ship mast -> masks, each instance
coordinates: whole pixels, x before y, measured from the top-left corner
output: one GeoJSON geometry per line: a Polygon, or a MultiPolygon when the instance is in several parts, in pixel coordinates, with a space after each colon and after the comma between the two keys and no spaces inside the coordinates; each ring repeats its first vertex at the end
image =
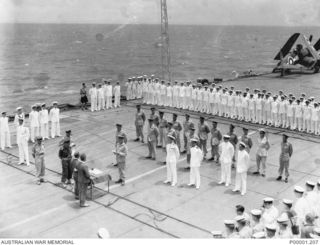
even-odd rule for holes
{"type": "Polygon", "coordinates": [[[162,79],[166,79],[171,82],[170,63],[170,50],[169,39],[168,24],[167,7],[166,0],[160,0],[161,6],[161,55],[162,75],[162,79]]]}

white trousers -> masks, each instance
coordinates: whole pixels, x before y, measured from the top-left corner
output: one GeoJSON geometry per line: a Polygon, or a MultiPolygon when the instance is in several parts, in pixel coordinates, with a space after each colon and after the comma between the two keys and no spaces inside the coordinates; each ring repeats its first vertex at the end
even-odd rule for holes
{"type": "Polygon", "coordinates": [[[99,111],[103,109],[105,109],[105,102],[104,97],[102,97],[98,99],[98,103],[97,110],[99,110],[99,111]]]}
{"type": "Polygon", "coordinates": [[[189,184],[195,184],[198,189],[200,186],[200,167],[191,167],[190,169],[190,173],[189,184]]]}
{"type": "Polygon", "coordinates": [[[39,127],[37,127],[31,126],[30,131],[30,137],[32,142],[35,142],[35,137],[39,136],[39,127]]]}
{"type": "Polygon", "coordinates": [[[48,140],[49,136],[49,130],[48,123],[41,123],[40,126],[40,130],[41,136],[43,139],[47,138],[48,140]]]}
{"type": "Polygon", "coordinates": [[[303,122],[302,117],[295,117],[294,129],[295,128],[296,128],[300,131],[302,131],[303,126],[303,122]]]}
{"type": "Polygon", "coordinates": [[[175,185],[177,182],[177,171],[176,162],[174,161],[170,162],[168,162],[166,163],[167,169],[167,181],[170,181],[172,185],[173,184],[175,185]]]}
{"type": "Polygon", "coordinates": [[[97,110],[97,97],[91,97],[91,110],[92,112],[97,110]]]}
{"type": "Polygon", "coordinates": [[[272,112],[271,115],[271,124],[277,127],[278,127],[279,124],[278,119],[278,113],[272,112]]]}
{"type": "Polygon", "coordinates": [[[61,136],[60,131],[60,122],[52,122],[51,125],[51,137],[54,138],[56,136],[61,136]]]}
{"type": "Polygon", "coordinates": [[[247,172],[239,173],[237,171],[236,175],[235,184],[235,190],[240,190],[242,195],[246,193],[247,179],[247,172]]]}
{"type": "Polygon", "coordinates": [[[112,108],[112,96],[106,96],[106,102],[105,100],[106,105],[106,109],[112,108]]]}
{"type": "Polygon", "coordinates": [[[3,151],[5,147],[11,147],[11,143],[10,132],[1,132],[0,137],[1,144],[1,148],[3,151]]]}
{"type": "Polygon", "coordinates": [[[117,108],[115,107],[120,107],[120,95],[115,95],[114,98],[114,107],[117,108]]]}
{"type": "Polygon", "coordinates": [[[231,162],[225,163],[227,162],[221,162],[221,182],[225,182],[227,186],[228,185],[231,183],[231,162]]]}
{"type": "Polygon", "coordinates": [[[19,158],[19,163],[24,163],[22,162],[26,161],[26,164],[29,165],[29,157],[28,146],[28,142],[25,140],[20,140],[22,141],[18,141],[19,158]]]}

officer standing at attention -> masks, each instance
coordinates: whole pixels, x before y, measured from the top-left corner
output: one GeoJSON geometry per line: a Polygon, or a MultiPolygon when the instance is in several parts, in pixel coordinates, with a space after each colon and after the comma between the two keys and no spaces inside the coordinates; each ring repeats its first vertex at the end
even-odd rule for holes
{"type": "Polygon", "coordinates": [[[248,130],[247,128],[243,128],[243,135],[242,135],[240,140],[246,144],[246,150],[249,154],[250,152],[250,151],[253,145],[252,140],[248,135],[248,130]]]}
{"type": "Polygon", "coordinates": [[[183,123],[183,129],[184,145],[184,151],[181,153],[186,153],[187,149],[187,147],[188,141],[187,136],[189,132],[189,128],[191,123],[189,119],[190,119],[190,115],[188,114],[186,114],[185,117],[185,121],[183,123]]]}
{"type": "Polygon", "coordinates": [[[88,167],[86,163],[86,153],[85,155],[84,153],[80,155],[80,162],[78,166],[78,177],[79,191],[80,207],[89,207],[89,204],[86,203],[87,191],[89,183],[90,185],[91,179],[88,167]]]}
{"type": "Polygon", "coordinates": [[[195,137],[191,139],[191,147],[190,151],[191,155],[190,166],[190,175],[189,182],[188,186],[194,186],[195,184],[196,189],[199,189],[200,187],[200,168],[203,157],[203,152],[199,146],[198,145],[199,141],[198,138],[195,137]]]}
{"type": "Polygon", "coordinates": [[[121,184],[122,186],[125,185],[125,174],[126,162],[126,158],[128,153],[128,149],[126,144],[125,141],[125,135],[123,134],[119,134],[118,137],[119,142],[117,145],[116,151],[112,152],[116,155],[116,159],[119,171],[119,181],[118,179],[115,183],[121,184]]]}
{"type": "Polygon", "coordinates": [[[92,89],[91,87],[89,91],[91,106],[91,112],[96,111],[97,109],[97,90],[96,85],[94,82],[92,85],[92,89]]]}
{"type": "Polygon", "coordinates": [[[0,119],[0,131],[1,149],[4,150],[5,148],[5,146],[11,148],[11,139],[9,127],[8,122],[8,117],[6,116],[6,112],[2,112],[2,115],[0,119]]]}
{"type": "Polygon", "coordinates": [[[41,135],[43,139],[49,139],[49,124],[48,126],[49,119],[49,114],[47,108],[46,110],[46,105],[44,102],[41,106],[41,111],[39,112],[40,124],[40,135],[41,135]]]}
{"type": "Polygon", "coordinates": [[[61,136],[60,131],[60,111],[58,107],[58,102],[54,101],[53,103],[53,107],[50,111],[49,116],[50,114],[51,126],[51,136],[52,138],[59,137],[61,136]]]}
{"type": "Polygon", "coordinates": [[[247,172],[250,166],[250,157],[248,153],[245,149],[246,149],[246,145],[244,142],[240,142],[239,149],[239,151],[237,155],[236,174],[236,180],[235,187],[233,191],[234,192],[241,191],[241,196],[245,195],[247,187],[247,172]]]}
{"type": "Polygon", "coordinates": [[[167,155],[166,156],[167,176],[166,181],[165,179],[164,184],[172,183],[171,184],[172,187],[176,185],[177,183],[177,163],[180,156],[180,152],[175,142],[175,138],[174,135],[170,134],[168,134],[168,143],[166,146],[166,151],[167,155]]]}
{"type": "Polygon", "coordinates": [[[166,137],[166,132],[167,134],[166,129],[167,121],[168,120],[164,119],[164,113],[163,111],[159,111],[159,135],[160,133],[159,143],[157,147],[160,148],[161,148],[165,149],[166,143],[165,141],[166,137]]]}
{"type": "Polygon", "coordinates": [[[69,165],[71,164],[71,160],[72,156],[71,155],[70,140],[66,139],[68,140],[65,140],[62,147],[60,148],[59,153],[59,158],[61,159],[62,169],[62,173],[61,182],[63,187],[66,187],[66,184],[71,184],[70,180],[67,181],[69,182],[66,182],[69,176],[68,172],[69,170],[69,165]]]}
{"type": "Polygon", "coordinates": [[[199,145],[203,152],[203,157],[204,161],[206,159],[207,149],[207,143],[208,135],[210,132],[210,130],[208,126],[205,122],[205,118],[201,116],[200,115],[200,120],[198,128],[198,136],[200,140],[199,145]]]}
{"type": "Polygon", "coordinates": [[[229,142],[230,136],[228,135],[224,135],[223,137],[223,141],[219,146],[220,159],[221,167],[221,179],[219,183],[220,184],[224,184],[225,182],[225,186],[228,187],[231,182],[231,169],[232,159],[234,155],[234,149],[233,145],[229,142]]]}
{"type": "Polygon", "coordinates": [[[36,175],[37,179],[37,184],[40,185],[42,181],[43,182],[44,182],[45,168],[45,163],[44,158],[45,150],[44,145],[42,141],[42,137],[41,136],[37,136],[36,138],[36,142],[33,147],[32,150],[32,155],[35,160],[36,175]]]}
{"type": "Polygon", "coordinates": [[[24,163],[24,161],[26,161],[26,165],[30,167],[29,158],[28,145],[28,141],[30,137],[29,129],[23,125],[24,121],[24,119],[20,118],[18,119],[19,125],[17,129],[17,141],[19,152],[19,165],[25,164],[24,163]]]}
{"type": "Polygon", "coordinates": [[[157,138],[159,134],[158,128],[156,126],[153,122],[153,119],[149,118],[151,119],[148,119],[149,123],[149,126],[147,138],[149,153],[149,155],[145,158],[148,159],[156,160],[156,146],[157,138]]]}
{"type": "Polygon", "coordinates": [[[283,170],[285,170],[285,180],[286,184],[288,182],[289,172],[289,162],[291,157],[293,153],[293,149],[292,144],[288,142],[288,136],[285,134],[283,134],[282,139],[281,148],[280,159],[279,163],[280,161],[279,171],[278,169],[279,175],[277,179],[276,180],[281,182],[283,170]]]}
{"type": "Polygon", "coordinates": [[[257,171],[252,174],[257,175],[259,175],[260,173],[260,167],[261,165],[261,176],[264,177],[265,177],[266,169],[266,161],[268,153],[270,146],[269,142],[266,136],[266,133],[264,129],[261,129],[259,132],[258,145],[258,149],[256,155],[257,171]]]}
{"type": "Polygon", "coordinates": [[[79,200],[79,190],[78,175],[78,171],[80,162],[79,160],[80,154],[79,152],[75,152],[73,158],[71,162],[71,164],[73,171],[74,187],[74,189],[75,199],[79,200]]]}
{"type": "Polygon", "coordinates": [[[136,106],[137,110],[135,117],[135,122],[136,132],[137,138],[133,141],[137,141],[136,142],[140,140],[140,136],[141,138],[141,142],[144,143],[143,127],[146,119],[145,114],[142,110],[141,112],[141,105],[138,105],[136,106]]]}

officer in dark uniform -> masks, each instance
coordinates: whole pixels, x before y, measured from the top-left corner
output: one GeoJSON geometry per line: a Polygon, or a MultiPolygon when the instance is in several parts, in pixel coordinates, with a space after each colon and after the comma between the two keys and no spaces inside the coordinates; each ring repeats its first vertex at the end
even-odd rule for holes
{"type": "Polygon", "coordinates": [[[72,157],[71,154],[70,140],[66,139],[68,140],[65,140],[62,147],[60,148],[59,153],[59,158],[61,159],[62,169],[62,175],[61,180],[63,187],[66,187],[65,183],[66,184],[71,184],[71,182],[69,178],[69,165],[70,167],[72,157]],[[67,182],[65,181],[68,180],[67,182]]]}
{"type": "Polygon", "coordinates": [[[80,162],[78,166],[78,177],[79,191],[80,207],[87,207],[90,205],[86,203],[86,201],[87,191],[88,187],[91,182],[91,178],[90,176],[89,169],[86,163],[86,154],[81,154],[80,157],[80,162]]]}

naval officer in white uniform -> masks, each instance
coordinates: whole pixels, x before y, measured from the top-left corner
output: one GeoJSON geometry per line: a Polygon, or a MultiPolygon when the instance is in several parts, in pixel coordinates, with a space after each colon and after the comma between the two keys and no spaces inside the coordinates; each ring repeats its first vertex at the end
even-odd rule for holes
{"type": "Polygon", "coordinates": [[[28,145],[28,141],[30,137],[29,129],[23,125],[24,120],[23,119],[19,119],[19,125],[17,129],[17,141],[19,153],[19,165],[23,165],[25,161],[27,166],[30,166],[29,159],[28,145]]]}
{"type": "Polygon", "coordinates": [[[11,143],[10,132],[8,122],[8,117],[6,116],[6,112],[2,112],[2,114],[0,120],[0,131],[1,149],[4,150],[6,146],[7,147],[11,148],[11,143]]]}
{"type": "Polygon", "coordinates": [[[234,146],[229,142],[230,136],[228,135],[224,135],[223,137],[223,141],[224,142],[220,143],[219,149],[221,166],[221,179],[219,183],[220,184],[224,184],[225,182],[225,186],[228,187],[231,182],[231,169],[232,159],[234,155],[234,146]]]}
{"type": "Polygon", "coordinates": [[[44,103],[43,102],[41,111],[39,112],[40,122],[40,133],[42,138],[45,139],[49,139],[49,124],[48,126],[49,118],[49,114],[47,109],[46,108],[46,104],[44,103]]]}
{"type": "Polygon", "coordinates": [[[51,136],[52,138],[59,137],[61,136],[60,131],[60,111],[58,107],[58,102],[54,101],[56,102],[53,102],[53,107],[50,111],[50,115],[51,127],[51,136]]]}

